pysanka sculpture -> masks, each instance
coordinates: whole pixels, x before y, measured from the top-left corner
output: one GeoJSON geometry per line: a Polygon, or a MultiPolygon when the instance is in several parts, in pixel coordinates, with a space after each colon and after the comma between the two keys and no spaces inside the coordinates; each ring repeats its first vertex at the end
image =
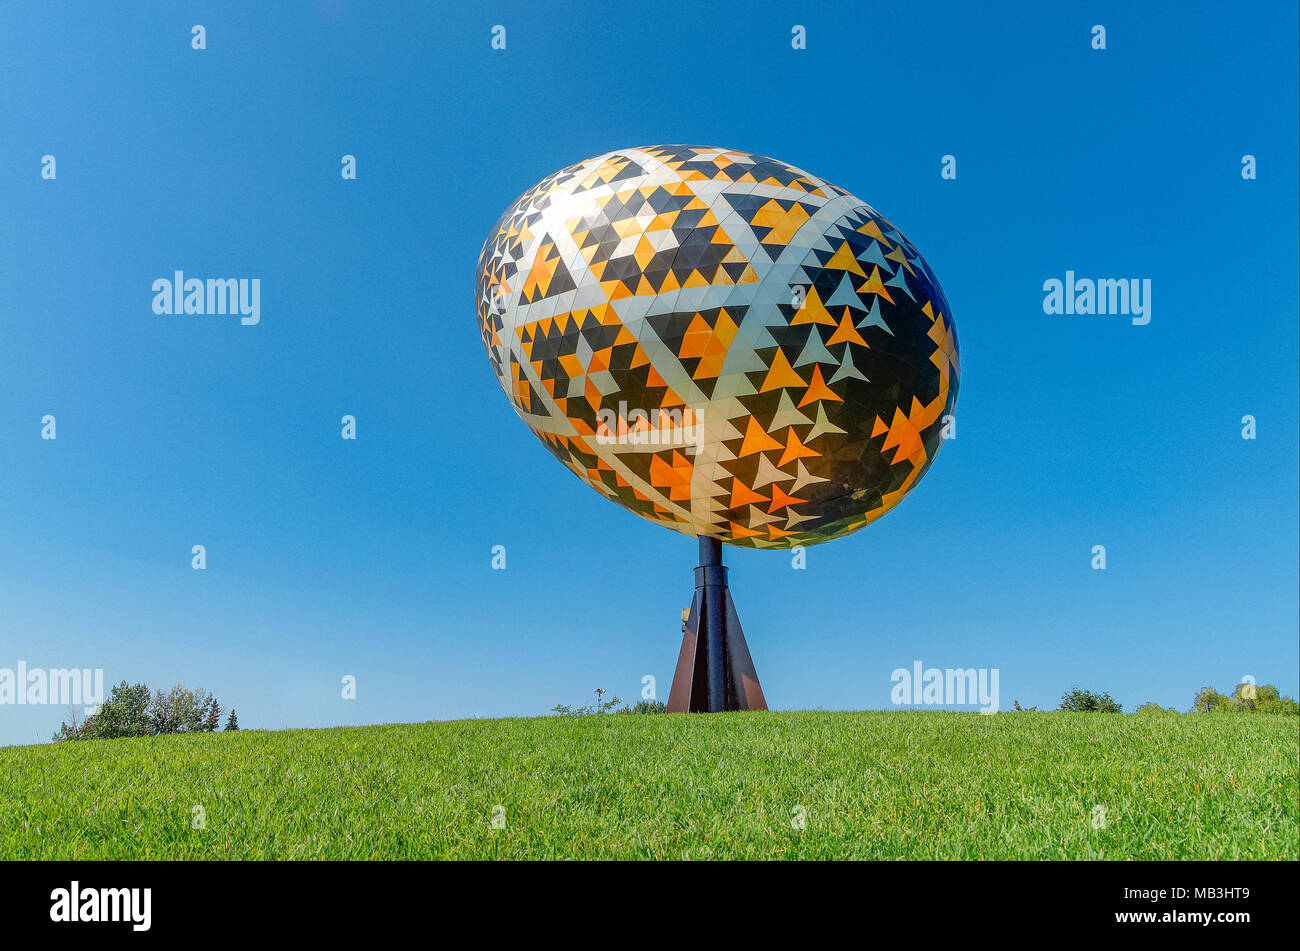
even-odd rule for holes
{"type": "Polygon", "coordinates": [[[919,482],[940,447],[958,392],[959,359],[955,326],[939,283],[921,255],[889,221],[851,194],[815,176],[772,159],[721,148],[657,146],[614,151],[563,169],[526,192],[502,215],[485,244],[477,267],[479,331],[495,374],[522,419],[559,460],[596,491],[646,519],[700,540],[701,562],[668,710],[764,709],[765,703],[728,591],[720,543],[768,549],[815,545],[854,532],[888,512],[919,482]]]}

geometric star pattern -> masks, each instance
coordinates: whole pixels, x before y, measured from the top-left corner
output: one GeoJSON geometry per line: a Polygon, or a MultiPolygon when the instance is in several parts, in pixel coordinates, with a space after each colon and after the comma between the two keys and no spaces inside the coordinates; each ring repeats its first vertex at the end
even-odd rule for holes
{"type": "Polygon", "coordinates": [[[915,486],[936,455],[958,391],[959,360],[956,330],[938,281],[916,249],[892,224],[850,193],[785,163],[735,150],[671,145],[619,150],[564,168],[523,194],[498,221],[480,253],[476,287],[479,330],[493,370],[519,415],[552,454],[592,488],[640,516],[683,533],[759,549],[809,546],[854,532],[889,511],[915,486]]]}

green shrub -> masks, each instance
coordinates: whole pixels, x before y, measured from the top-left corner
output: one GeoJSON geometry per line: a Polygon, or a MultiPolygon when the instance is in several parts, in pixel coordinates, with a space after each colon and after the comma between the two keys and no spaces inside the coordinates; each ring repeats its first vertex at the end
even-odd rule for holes
{"type": "Polygon", "coordinates": [[[1168,713],[1177,714],[1178,712],[1174,707],[1164,708],[1160,707],[1157,703],[1151,702],[1147,702],[1138,707],[1134,712],[1140,714],[1163,714],[1168,713]]]}
{"type": "Polygon", "coordinates": [[[1123,711],[1121,705],[1112,698],[1108,691],[1098,694],[1088,690],[1081,689],[1076,685],[1063,695],[1059,709],[1063,711],[1076,712],[1090,712],[1119,713],[1123,711]]]}
{"type": "Polygon", "coordinates": [[[1282,696],[1275,685],[1268,684],[1257,686],[1243,683],[1236,686],[1231,694],[1225,696],[1209,685],[1202,688],[1195,694],[1193,712],[1208,713],[1259,713],[1275,715],[1300,715],[1300,703],[1291,698],[1282,696]]]}
{"type": "Polygon", "coordinates": [[[110,696],[95,713],[80,722],[64,722],[53,737],[55,741],[120,738],[194,732],[210,732],[216,730],[219,707],[214,697],[204,690],[190,690],[177,684],[166,693],[157,690],[152,696],[144,683],[130,684],[123,681],[112,689],[110,696]]]}
{"type": "Polygon", "coordinates": [[[666,713],[666,703],[655,700],[647,700],[643,699],[631,707],[625,707],[617,712],[621,714],[625,713],[636,714],[653,714],[666,713]]]}
{"type": "Polygon", "coordinates": [[[611,700],[606,701],[599,699],[595,703],[584,706],[574,707],[564,704],[557,704],[551,711],[560,716],[580,716],[597,715],[609,713],[623,702],[616,696],[612,696],[611,700]]]}

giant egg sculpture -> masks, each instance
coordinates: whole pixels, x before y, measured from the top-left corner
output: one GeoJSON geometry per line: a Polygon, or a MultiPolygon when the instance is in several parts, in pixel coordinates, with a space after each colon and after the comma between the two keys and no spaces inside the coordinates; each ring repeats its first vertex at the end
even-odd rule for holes
{"type": "Polygon", "coordinates": [[[492,368],[519,415],[554,455],[592,488],[643,518],[690,536],[757,548],[809,546],[852,533],[889,511],[918,483],[939,450],[958,392],[959,359],[955,326],[938,280],[918,251],[895,226],[855,196],[809,173],[769,158],[722,148],[655,146],[614,151],[557,171],[523,194],[501,217],[483,247],[476,276],[479,328],[492,368]]]}

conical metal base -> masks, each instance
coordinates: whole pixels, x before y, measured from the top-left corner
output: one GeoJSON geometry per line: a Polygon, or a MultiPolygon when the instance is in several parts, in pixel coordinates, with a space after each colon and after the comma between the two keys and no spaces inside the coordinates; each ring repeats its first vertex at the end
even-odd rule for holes
{"type": "Polygon", "coordinates": [[[722,565],[720,540],[700,537],[700,566],[695,569],[695,593],[684,631],[683,639],[666,712],[714,712],[768,709],[727,584],[727,569],[722,565]]]}

